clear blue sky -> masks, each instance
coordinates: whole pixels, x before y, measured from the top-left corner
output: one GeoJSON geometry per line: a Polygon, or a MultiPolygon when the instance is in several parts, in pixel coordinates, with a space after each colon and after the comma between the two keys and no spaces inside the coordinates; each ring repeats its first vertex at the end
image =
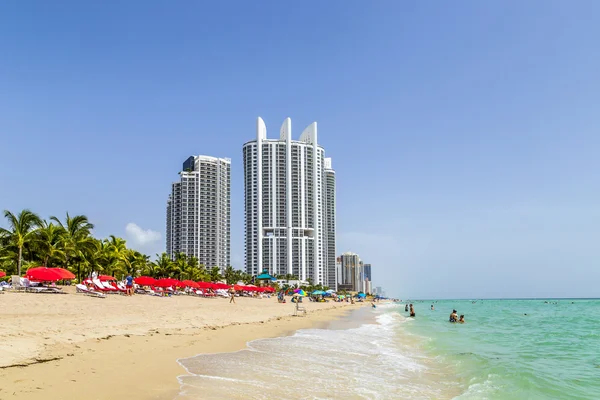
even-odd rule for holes
{"type": "Polygon", "coordinates": [[[0,4],[0,210],[30,208],[43,216],[85,213],[96,225],[96,236],[122,235],[141,250],[151,254],[164,250],[165,203],[172,183],[187,155],[204,154],[232,158],[232,256],[235,268],[243,268],[243,217],[242,144],[255,136],[255,118],[264,117],[270,137],[275,137],[284,118],[291,117],[295,137],[313,120],[319,123],[319,137],[338,175],[338,252],[353,251],[372,264],[374,281],[398,297],[600,296],[600,140],[598,119],[600,107],[600,1],[488,1],[432,2],[328,0],[295,2],[275,1],[127,1],[13,1],[0,4]],[[128,223],[162,234],[141,235],[125,231],[128,223]]]}

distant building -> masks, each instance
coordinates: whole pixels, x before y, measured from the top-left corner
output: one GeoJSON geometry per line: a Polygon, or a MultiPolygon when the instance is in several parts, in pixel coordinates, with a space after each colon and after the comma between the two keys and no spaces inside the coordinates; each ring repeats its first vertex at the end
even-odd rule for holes
{"type": "Polygon", "coordinates": [[[190,156],[183,164],[179,180],[172,184],[171,191],[167,204],[166,227],[166,251],[173,260],[178,253],[198,257],[199,263],[209,267],[217,266],[224,268],[230,265],[230,181],[231,164],[230,159],[205,156],[190,156]]]}
{"type": "Polygon", "coordinates": [[[372,281],[371,264],[364,264],[364,270],[365,278],[369,280],[370,281],[372,281]]]}
{"type": "Polygon", "coordinates": [[[371,272],[371,265],[362,262],[358,254],[350,252],[344,253],[336,259],[336,265],[338,284],[338,290],[344,290],[368,293],[372,290],[372,284],[370,276],[371,272]]]}
{"type": "Polygon", "coordinates": [[[274,275],[293,274],[303,281],[310,279],[315,283],[335,288],[336,279],[335,260],[335,174],[331,166],[331,159],[325,159],[325,149],[317,143],[317,122],[308,126],[296,141],[292,139],[291,121],[288,117],[281,126],[279,139],[268,139],[265,122],[258,117],[256,138],[244,144],[243,148],[245,208],[245,262],[246,272],[255,275],[265,270],[274,275]]]}

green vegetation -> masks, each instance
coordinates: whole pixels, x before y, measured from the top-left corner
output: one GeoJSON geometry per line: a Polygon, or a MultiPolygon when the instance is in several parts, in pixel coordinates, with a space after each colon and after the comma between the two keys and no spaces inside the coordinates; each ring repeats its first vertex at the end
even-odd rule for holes
{"type": "Polygon", "coordinates": [[[231,284],[240,281],[250,283],[253,277],[229,266],[224,269],[222,277],[219,266],[208,269],[195,258],[180,254],[172,261],[166,253],[156,254],[156,261],[150,261],[150,257],[127,247],[125,240],[113,235],[105,239],[97,239],[92,236],[93,226],[84,215],[71,216],[67,213],[63,220],[53,216],[47,221],[42,219],[36,214],[28,210],[24,210],[17,214],[5,210],[4,215],[8,223],[8,229],[0,228],[0,269],[9,275],[14,274],[22,275],[28,268],[41,266],[66,268],[75,274],[79,280],[89,275],[93,271],[121,278],[129,274],[133,276],[147,275],[155,278],[168,277],[181,280],[206,281],[218,281],[224,279],[231,284]]]}

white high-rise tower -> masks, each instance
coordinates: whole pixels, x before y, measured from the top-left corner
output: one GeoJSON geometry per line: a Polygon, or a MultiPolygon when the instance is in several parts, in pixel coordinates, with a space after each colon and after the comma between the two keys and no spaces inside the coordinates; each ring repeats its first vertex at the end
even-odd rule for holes
{"type": "Polygon", "coordinates": [[[168,255],[173,258],[179,253],[197,257],[200,263],[208,267],[218,266],[224,268],[230,265],[230,178],[231,164],[230,159],[218,158],[206,156],[191,156],[184,162],[179,181],[173,183],[167,206],[166,246],[168,255]]]}
{"type": "Polygon", "coordinates": [[[329,188],[331,168],[326,171],[325,150],[317,143],[317,122],[313,123],[305,129],[298,140],[292,140],[291,121],[288,117],[281,127],[279,139],[268,139],[264,120],[257,118],[257,137],[243,146],[244,163],[246,242],[246,272],[255,275],[267,270],[274,275],[293,274],[303,280],[312,279],[314,283],[328,284],[332,278],[335,285],[335,249],[333,257],[329,257],[328,241],[333,240],[333,250],[335,247],[335,208],[335,177],[333,189],[329,188]],[[334,217],[327,218],[332,212],[334,217]]]}

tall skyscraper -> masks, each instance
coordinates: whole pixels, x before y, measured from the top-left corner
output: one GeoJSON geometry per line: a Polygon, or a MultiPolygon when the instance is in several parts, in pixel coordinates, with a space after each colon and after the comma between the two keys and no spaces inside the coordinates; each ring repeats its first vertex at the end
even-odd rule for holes
{"type": "Polygon", "coordinates": [[[324,158],[324,167],[326,190],[325,194],[326,200],[326,223],[327,245],[327,275],[325,278],[325,285],[332,289],[337,290],[336,246],[336,177],[335,172],[332,167],[332,162],[331,158],[324,158]]]}
{"type": "Polygon", "coordinates": [[[335,250],[335,176],[331,168],[326,169],[325,150],[317,142],[317,122],[312,123],[301,134],[299,140],[292,140],[291,121],[288,117],[281,126],[279,139],[268,139],[264,121],[259,117],[257,121],[257,138],[243,145],[245,196],[245,222],[246,272],[255,275],[265,270],[274,275],[294,274],[302,280],[312,279],[314,283],[328,284],[333,275],[335,284],[335,251],[329,256],[330,246],[328,242],[332,238],[335,250]]]}
{"type": "Polygon", "coordinates": [[[179,253],[197,257],[200,263],[208,267],[218,266],[224,268],[230,265],[230,178],[231,164],[230,159],[218,158],[206,156],[191,156],[184,162],[179,181],[172,183],[172,192],[169,197],[167,204],[166,249],[172,259],[179,253]]]}
{"type": "Polygon", "coordinates": [[[365,278],[372,282],[372,275],[371,268],[371,264],[364,264],[364,270],[365,278]]]}

